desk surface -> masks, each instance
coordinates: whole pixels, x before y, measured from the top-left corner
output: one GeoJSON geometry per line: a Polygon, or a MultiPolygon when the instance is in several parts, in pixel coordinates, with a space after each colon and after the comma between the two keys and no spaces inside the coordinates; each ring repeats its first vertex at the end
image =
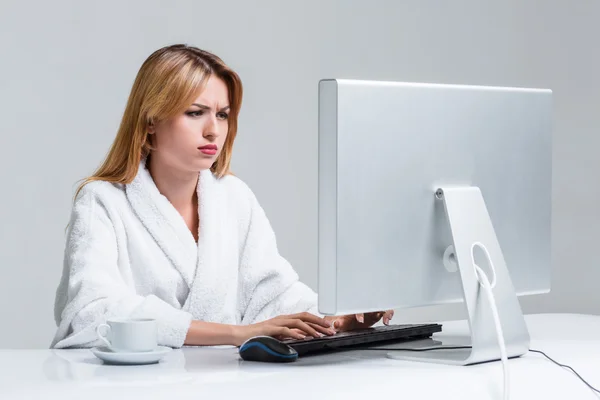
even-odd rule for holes
{"type": "MultiPolygon", "coordinates": [[[[420,399],[501,399],[502,369],[500,362],[463,367],[399,361],[386,358],[385,351],[352,351],[307,357],[290,364],[268,364],[243,362],[233,347],[205,347],[174,350],[158,364],[143,366],[106,366],[88,350],[0,350],[0,399],[139,399],[169,398],[173,399],[228,398],[283,398],[288,399],[327,398],[364,398],[375,395],[385,395],[389,398],[420,399]]],[[[600,316],[564,314],[540,314],[525,316],[532,339],[531,348],[543,351],[558,361],[571,366],[593,385],[600,388],[600,316]]],[[[518,359],[510,360],[510,399],[599,399],[600,395],[596,395],[570,372],[557,366],[538,354],[529,353],[518,359]]],[[[434,337],[438,338],[466,333],[468,329],[464,321],[444,322],[444,332],[434,337]]]]}

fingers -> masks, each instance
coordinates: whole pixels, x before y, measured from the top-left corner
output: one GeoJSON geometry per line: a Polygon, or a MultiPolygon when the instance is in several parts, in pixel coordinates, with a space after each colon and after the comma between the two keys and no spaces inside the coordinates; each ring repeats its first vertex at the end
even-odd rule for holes
{"type": "Polygon", "coordinates": [[[339,317],[334,321],[333,326],[334,330],[338,332],[351,330],[355,328],[357,324],[357,320],[355,316],[356,315],[345,315],[339,317]]]}
{"type": "Polygon", "coordinates": [[[335,333],[335,331],[333,329],[329,328],[325,328],[320,325],[309,323],[307,324],[309,325],[319,332],[326,335],[334,335],[335,333]]]}
{"type": "Polygon", "coordinates": [[[364,323],[370,326],[374,324],[380,320],[383,317],[384,313],[385,312],[372,312],[367,314],[367,321],[364,323]]]}
{"type": "Polygon", "coordinates": [[[287,327],[283,326],[284,327],[274,327],[273,331],[269,334],[269,336],[278,337],[284,337],[282,338],[290,337],[296,339],[305,339],[306,335],[297,330],[291,329],[287,327]]]}
{"type": "Polygon", "coordinates": [[[383,312],[369,312],[371,313],[361,314],[356,314],[355,317],[358,322],[362,325],[370,326],[379,321],[383,315],[383,312]]]}
{"type": "MultiPolygon", "coordinates": [[[[299,334],[301,335],[302,339],[306,338],[307,336],[311,337],[320,337],[323,335],[334,335],[335,333],[336,332],[331,329],[327,329],[322,327],[323,326],[312,324],[313,323],[308,323],[309,327],[310,326],[318,332],[317,336],[307,335],[302,329],[296,328],[290,328],[290,331],[294,333],[299,334]]],[[[284,336],[278,336],[277,338],[281,340],[285,340],[286,339],[291,338],[291,336],[286,337],[284,336]]]]}
{"type": "Polygon", "coordinates": [[[388,326],[394,314],[394,310],[389,310],[387,311],[386,311],[383,317],[383,323],[388,326]]]}
{"type": "MultiPolygon", "coordinates": [[[[305,334],[302,330],[294,328],[292,329],[290,329],[290,331],[296,334],[298,334],[303,338],[305,338],[305,334]]],[[[276,337],[280,340],[291,339],[289,338],[293,339],[295,338],[291,336],[278,336],[276,337]]]]}
{"type": "Polygon", "coordinates": [[[298,319],[287,319],[289,320],[284,320],[280,321],[287,327],[290,328],[294,328],[302,330],[306,335],[311,336],[316,338],[320,336],[317,331],[306,323],[298,319]]]}
{"type": "Polygon", "coordinates": [[[302,312],[304,313],[292,314],[294,315],[283,316],[283,318],[299,319],[305,322],[309,322],[328,328],[330,327],[330,323],[326,320],[315,315],[307,312],[302,312]]]}
{"type": "Polygon", "coordinates": [[[294,338],[297,338],[299,334],[303,335],[303,339],[306,335],[317,338],[323,335],[332,335],[336,333],[331,327],[331,323],[327,320],[307,312],[300,313],[291,315],[281,315],[272,319],[270,322],[276,325],[276,326],[289,328],[291,332],[295,334],[294,338]]]}
{"type": "Polygon", "coordinates": [[[393,310],[384,311],[372,312],[364,314],[356,314],[356,320],[363,325],[371,326],[376,323],[383,318],[383,324],[388,325],[394,314],[393,310]]]}
{"type": "Polygon", "coordinates": [[[335,320],[334,320],[332,324],[332,328],[337,331],[340,331],[343,325],[343,322],[342,317],[340,317],[335,320]]]}
{"type": "Polygon", "coordinates": [[[305,335],[305,331],[304,333],[301,329],[294,328],[290,328],[291,332],[297,333],[303,335],[305,335]]]}

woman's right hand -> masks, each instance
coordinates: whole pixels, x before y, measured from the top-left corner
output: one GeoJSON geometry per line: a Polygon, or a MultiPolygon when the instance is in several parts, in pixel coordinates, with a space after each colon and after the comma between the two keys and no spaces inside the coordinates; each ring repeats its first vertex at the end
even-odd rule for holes
{"type": "Polygon", "coordinates": [[[316,337],[323,335],[332,335],[336,333],[331,327],[331,322],[307,312],[296,314],[279,316],[259,323],[248,325],[238,326],[235,345],[239,346],[250,338],[257,336],[271,336],[280,339],[292,338],[295,339],[303,339],[307,336],[316,337]]]}

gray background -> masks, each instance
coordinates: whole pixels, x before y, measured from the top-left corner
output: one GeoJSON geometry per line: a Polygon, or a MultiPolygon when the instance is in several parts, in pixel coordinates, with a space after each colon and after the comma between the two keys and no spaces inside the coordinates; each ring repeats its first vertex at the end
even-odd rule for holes
{"type": "MultiPolygon", "coordinates": [[[[9,348],[48,347],[54,332],[53,301],[62,266],[64,235],[76,182],[90,173],[101,161],[113,139],[135,74],[143,61],[155,48],[181,41],[215,52],[240,73],[246,88],[233,164],[234,171],[252,187],[272,221],[282,254],[292,262],[307,285],[317,288],[317,80],[330,77],[551,88],[555,97],[553,205],[553,286],[551,294],[522,298],[524,312],[575,312],[600,314],[600,272],[594,255],[600,241],[598,203],[600,100],[600,56],[598,50],[600,2],[594,0],[562,1],[300,1],[167,1],[147,0],[100,2],[79,1],[21,2],[4,0],[0,6],[0,180],[2,187],[0,214],[0,346],[9,348]]],[[[451,319],[464,315],[459,305],[398,311],[394,322],[451,319]]]]}

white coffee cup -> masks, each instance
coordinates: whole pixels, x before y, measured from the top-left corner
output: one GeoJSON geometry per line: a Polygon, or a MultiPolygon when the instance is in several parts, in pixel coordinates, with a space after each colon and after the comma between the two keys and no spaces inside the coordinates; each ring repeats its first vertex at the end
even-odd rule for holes
{"type": "Polygon", "coordinates": [[[132,319],[124,318],[122,319],[111,319],[97,326],[96,331],[99,337],[106,345],[111,350],[117,352],[145,352],[154,351],[157,347],[157,328],[156,321],[152,319],[132,319]]]}

